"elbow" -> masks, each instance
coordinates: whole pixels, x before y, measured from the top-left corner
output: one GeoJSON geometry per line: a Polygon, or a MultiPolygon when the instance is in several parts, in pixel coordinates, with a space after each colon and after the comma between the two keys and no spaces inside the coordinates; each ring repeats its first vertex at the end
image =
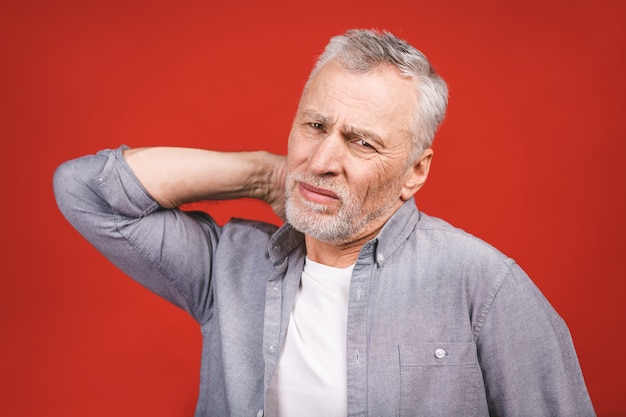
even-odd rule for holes
{"type": "Polygon", "coordinates": [[[55,170],[52,181],[54,197],[58,207],[61,212],[68,220],[71,215],[72,208],[76,206],[75,196],[77,195],[76,189],[78,186],[78,182],[73,165],[73,160],[62,164],[55,170]]]}
{"type": "Polygon", "coordinates": [[[59,209],[64,216],[71,224],[75,225],[81,215],[92,211],[94,202],[94,190],[90,180],[93,176],[94,167],[89,164],[88,158],[79,158],[61,164],[55,171],[53,175],[53,191],[56,202],[59,209]]]}

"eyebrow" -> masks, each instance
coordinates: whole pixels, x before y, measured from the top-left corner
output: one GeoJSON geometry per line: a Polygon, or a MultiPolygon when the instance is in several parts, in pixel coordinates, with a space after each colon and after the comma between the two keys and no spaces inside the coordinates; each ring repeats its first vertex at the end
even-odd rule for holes
{"type": "Polygon", "coordinates": [[[331,118],[315,111],[313,110],[305,110],[302,112],[303,116],[310,118],[316,121],[325,125],[330,125],[334,124],[331,118]]]}
{"type": "Polygon", "coordinates": [[[364,139],[378,143],[378,144],[383,146],[384,142],[380,136],[372,131],[368,130],[364,130],[353,126],[346,126],[342,131],[345,136],[352,137],[356,137],[364,139]]]}
{"type": "MultiPolygon", "coordinates": [[[[359,128],[355,126],[346,125],[341,129],[341,133],[345,136],[350,137],[357,137],[369,140],[376,142],[380,145],[385,144],[380,135],[370,130],[359,128]]],[[[329,117],[317,112],[313,110],[305,110],[301,113],[306,117],[309,117],[317,122],[321,123],[327,126],[334,124],[334,121],[329,117]]]]}

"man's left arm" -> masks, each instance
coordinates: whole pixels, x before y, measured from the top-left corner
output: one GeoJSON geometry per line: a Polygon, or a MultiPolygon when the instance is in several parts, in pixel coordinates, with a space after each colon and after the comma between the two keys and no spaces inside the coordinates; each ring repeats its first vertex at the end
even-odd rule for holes
{"type": "Polygon", "coordinates": [[[491,416],[527,415],[536,417],[545,416],[583,417],[596,416],[586,387],[570,333],[565,323],[520,267],[514,264],[501,284],[484,317],[477,340],[479,359],[483,372],[491,416]]]}

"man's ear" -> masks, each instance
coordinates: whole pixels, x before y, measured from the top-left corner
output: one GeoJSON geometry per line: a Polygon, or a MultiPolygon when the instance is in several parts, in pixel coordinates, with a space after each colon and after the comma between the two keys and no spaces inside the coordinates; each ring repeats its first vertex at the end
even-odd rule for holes
{"type": "Polygon", "coordinates": [[[404,201],[409,199],[421,188],[427,179],[433,154],[433,150],[430,148],[424,151],[417,160],[413,163],[412,167],[408,167],[407,177],[403,185],[400,198],[404,201]]]}

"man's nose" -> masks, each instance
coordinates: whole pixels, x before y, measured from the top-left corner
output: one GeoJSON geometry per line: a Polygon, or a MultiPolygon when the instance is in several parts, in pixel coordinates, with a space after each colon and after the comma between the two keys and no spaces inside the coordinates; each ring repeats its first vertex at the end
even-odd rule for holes
{"type": "Polygon", "coordinates": [[[313,173],[319,175],[337,175],[341,172],[342,162],[345,158],[346,144],[341,135],[337,133],[331,133],[319,141],[309,158],[309,166],[313,173]]]}

